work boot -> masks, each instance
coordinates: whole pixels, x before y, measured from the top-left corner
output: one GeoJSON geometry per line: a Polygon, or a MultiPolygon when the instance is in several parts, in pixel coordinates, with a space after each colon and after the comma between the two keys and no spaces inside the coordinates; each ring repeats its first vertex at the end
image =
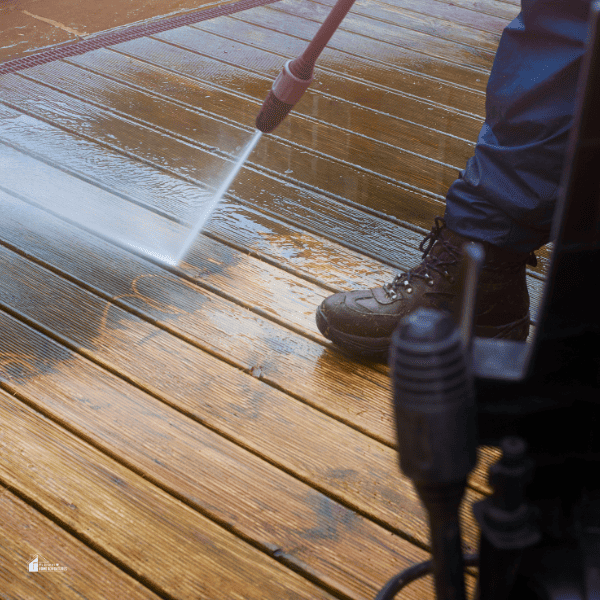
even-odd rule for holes
{"type": "MultiPolygon", "coordinates": [[[[423,252],[422,261],[417,267],[399,275],[390,283],[378,288],[333,294],[317,308],[316,321],[321,333],[340,347],[352,353],[367,357],[386,359],[391,337],[400,320],[419,306],[434,308],[459,316],[462,302],[463,284],[461,278],[462,262],[466,260],[462,246],[471,240],[448,229],[443,218],[436,216],[433,228],[418,247],[423,252]]],[[[534,253],[520,253],[504,250],[485,242],[481,242],[484,248],[485,262],[479,279],[474,334],[479,337],[498,338],[525,341],[529,332],[529,296],[526,284],[526,263],[535,266],[537,262],[534,253]]]]}

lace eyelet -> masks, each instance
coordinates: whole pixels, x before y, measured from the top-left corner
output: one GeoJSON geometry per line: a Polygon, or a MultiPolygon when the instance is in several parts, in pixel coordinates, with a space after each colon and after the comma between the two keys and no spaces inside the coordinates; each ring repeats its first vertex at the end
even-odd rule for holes
{"type": "Polygon", "coordinates": [[[405,290],[408,294],[412,293],[413,289],[414,288],[409,287],[405,290]]]}
{"type": "Polygon", "coordinates": [[[453,276],[449,276],[448,279],[449,283],[451,283],[451,284],[455,282],[455,278],[453,276]]]}
{"type": "Polygon", "coordinates": [[[433,286],[434,284],[433,278],[432,280],[431,278],[427,280],[427,284],[430,286],[433,286]]]}

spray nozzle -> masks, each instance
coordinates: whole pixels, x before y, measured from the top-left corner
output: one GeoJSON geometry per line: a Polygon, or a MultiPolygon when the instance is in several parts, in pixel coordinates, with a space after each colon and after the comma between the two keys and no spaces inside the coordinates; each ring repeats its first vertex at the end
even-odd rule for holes
{"type": "Polygon", "coordinates": [[[312,72],[316,61],[321,52],[351,7],[355,0],[338,0],[325,21],[321,26],[302,55],[292,61],[288,61],[275,81],[271,90],[263,104],[256,120],[256,128],[264,133],[272,132],[285,117],[307,89],[313,79],[312,72]]]}
{"type": "Polygon", "coordinates": [[[311,67],[307,80],[297,76],[293,73],[298,73],[297,58],[296,61],[288,61],[285,65],[275,81],[269,94],[263,104],[256,121],[256,128],[265,133],[272,132],[286,116],[291,109],[299,100],[313,80],[311,67]]]}

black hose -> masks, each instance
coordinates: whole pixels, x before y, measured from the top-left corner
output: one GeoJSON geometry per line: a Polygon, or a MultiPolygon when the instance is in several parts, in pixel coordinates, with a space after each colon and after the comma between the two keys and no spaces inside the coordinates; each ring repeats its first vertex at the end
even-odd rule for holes
{"type": "MultiPolygon", "coordinates": [[[[419,564],[411,566],[389,580],[376,596],[374,600],[393,600],[394,596],[408,584],[417,579],[433,572],[433,561],[429,560],[419,564]]],[[[472,554],[464,556],[464,566],[466,567],[478,565],[479,558],[478,554],[472,554]]]]}

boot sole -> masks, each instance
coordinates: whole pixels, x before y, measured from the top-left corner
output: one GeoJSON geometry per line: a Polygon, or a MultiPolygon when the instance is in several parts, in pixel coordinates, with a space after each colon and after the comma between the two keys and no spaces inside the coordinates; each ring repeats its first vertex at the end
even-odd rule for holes
{"type": "MultiPolygon", "coordinates": [[[[357,356],[368,358],[387,360],[391,337],[384,337],[374,338],[354,335],[343,332],[330,327],[325,316],[319,307],[316,312],[316,323],[318,328],[325,337],[341,348],[357,356]]],[[[516,321],[500,326],[475,326],[475,336],[479,337],[511,340],[516,341],[525,341],[529,335],[530,321],[530,312],[526,316],[516,321]]]]}

